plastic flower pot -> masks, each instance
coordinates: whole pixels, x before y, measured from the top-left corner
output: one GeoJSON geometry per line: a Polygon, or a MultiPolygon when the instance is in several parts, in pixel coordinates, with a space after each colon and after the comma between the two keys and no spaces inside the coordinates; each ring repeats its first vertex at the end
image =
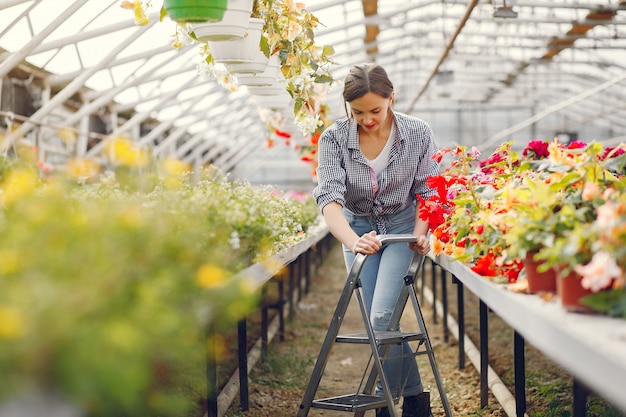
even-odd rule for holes
{"type": "Polygon", "coordinates": [[[202,41],[225,41],[239,39],[243,38],[248,30],[250,17],[252,12],[253,0],[229,0],[227,8],[221,21],[217,22],[211,22],[197,23],[192,25],[193,31],[197,38],[202,41]]]}
{"type": "Polygon", "coordinates": [[[577,273],[573,271],[566,276],[557,275],[557,293],[560,299],[562,307],[568,312],[581,313],[592,313],[591,308],[581,303],[580,299],[593,293],[590,290],[583,288],[581,284],[581,276],[577,273]]]}
{"type": "Polygon", "coordinates": [[[250,18],[247,35],[240,39],[228,41],[214,42],[212,41],[208,42],[211,53],[215,62],[226,65],[229,70],[236,73],[243,70],[248,73],[263,72],[267,66],[268,60],[260,49],[260,43],[264,20],[257,18],[250,18]],[[242,68],[237,68],[238,64],[247,64],[242,68]]]}
{"type": "Polygon", "coordinates": [[[212,22],[221,21],[225,13],[228,2],[228,0],[164,0],[163,5],[169,17],[173,20],[180,23],[189,23],[212,22]]]}
{"type": "Polygon", "coordinates": [[[253,86],[255,87],[260,86],[270,86],[275,85],[280,75],[280,63],[278,55],[272,55],[269,59],[265,70],[260,73],[244,74],[236,76],[240,85],[253,86]]]}
{"type": "Polygon", "coordinates": [[[533,257],[536,252],[528,252],[524,260],[524,269],[525,269],[529,292],[533,294],[546,293],[556,293],[557,289],[557,279],[555,270],[551,268],[543,272],[538,271],[538,268],[544,261],[536,261],[533,257]]]}
{"type": "Polygon", "coordinates": [[[281,93],[274,95],[256,95],[254,96],[257,103],[260,107],[269,109],[274,110],[283,110],[288,108],[291,104],[292,98],[288,92],[283,89],[281,93]]]}

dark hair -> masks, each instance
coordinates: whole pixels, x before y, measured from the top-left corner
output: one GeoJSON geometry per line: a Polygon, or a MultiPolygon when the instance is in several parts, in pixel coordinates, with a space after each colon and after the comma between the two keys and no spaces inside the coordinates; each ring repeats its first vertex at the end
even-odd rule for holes
{"type": "Polygon", "coordinates": [[[393,85],[383,67],[375,63],[368,63],[354,66],[350,70],[345,79],[344,85],[343,96],[345,102],[350,102],[361,97],[370,92],[376,93],[382,97],[387,98],[391,97],[393,90],[393,85]]]}

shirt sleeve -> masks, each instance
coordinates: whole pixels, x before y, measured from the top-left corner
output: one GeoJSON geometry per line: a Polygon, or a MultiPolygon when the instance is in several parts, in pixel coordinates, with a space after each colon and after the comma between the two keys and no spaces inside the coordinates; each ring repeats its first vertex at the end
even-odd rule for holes
{"type": "Polygon", "coordinates": [[[421,198],[426,199],[436,194],[437,190],[425,185],[428,178],[439,174],[439,163],[432,158],[438,150],[438,148],[431,128],[425,123],[421,127],[423,130],[419,136],[423,138],[423,151],[421,154],[411,192],[415,196],[419,195],[421,198]]]}
{"type": "Polygon", "coordinates": [[[320,211],[328,204],[335,201],[345,207],[346,179],[346,168],[343,163],[343,154],[345,146],[341,142],[342,138],[338,134],[339,132],[335,124],[323,132],[318,142],[318,160],[317,175],[318,183],[312,192],[320,211]]]}

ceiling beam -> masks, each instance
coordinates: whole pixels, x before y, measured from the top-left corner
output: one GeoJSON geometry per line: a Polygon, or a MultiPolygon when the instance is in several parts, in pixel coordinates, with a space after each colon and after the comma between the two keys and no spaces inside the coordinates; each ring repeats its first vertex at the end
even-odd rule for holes
{"type": "MultiPolygon", "coordinates": [[[[375,42],[379,33],[380,33],[380,28],[378,24],[369,24],[365,23],[365,33],[364,42],[366,45],[375,42]]],[[[366,19],[369,17],[378,15],[378,0],[362,0],[363,10],[366,19]]],[[[376,46],[371,47],[367,47],[366,52],[369,55],[376,54],[378,50],[376,46]]]]}
{"type": "Polygon", "coordinates": [[[458,25],[453,35],[451,36],[441,57],[424,85],[410,104],[406,112],[410,114],[415,104],[427,89],[431,81],[437,74],[441,66],[447,57],[453,47],[456,40],[470,17],[472,12],[478,3],[479,0],[471,0],[468,5],[465,13],[458,25]]]}

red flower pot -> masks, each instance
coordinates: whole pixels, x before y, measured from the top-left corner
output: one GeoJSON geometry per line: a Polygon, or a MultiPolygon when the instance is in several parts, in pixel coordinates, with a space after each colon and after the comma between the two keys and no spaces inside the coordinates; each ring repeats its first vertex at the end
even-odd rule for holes
{"type": "Polygon", "coordinates": [[[536,294],[545,292],[550,293],[557,293],[557,282],[555,269],[551,268],[544,272],[540,272],[536,269],[543,263],[543,260],[539,261],[534,260],[533,257],[536,252],[528,252],[524,260],[524,265],[529,293],[536,294]]]}
{"type": "Polygon", "coordinates": [[[581,284],[581,276],[573,270],[566,276],[562,276],[558,275],[557,284],[557,294],[560,296],[561,304],[568,312],[585,313],[590,313],[592,312],[591,308],[580,303],[580,299],[593,293],[590,290],[583,288],[581,284]]]}

